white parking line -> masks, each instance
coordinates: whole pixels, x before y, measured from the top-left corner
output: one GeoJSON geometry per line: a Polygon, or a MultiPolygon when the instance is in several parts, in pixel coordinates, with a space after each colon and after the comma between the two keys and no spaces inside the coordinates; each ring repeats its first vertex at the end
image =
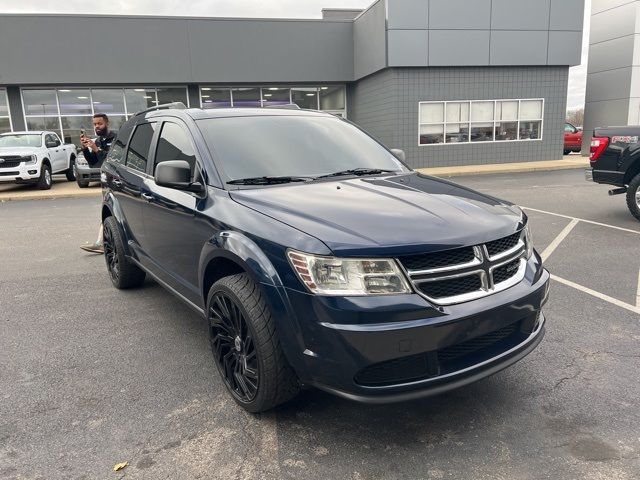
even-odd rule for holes
{"type": "Polygon", "coordinates": [[[542,253],[541,256],[543,261],[546,261],[548,258],[579,222],[579,219],[572,219],[570,222],[557,236],[547,247],[542,253]]]}
{"type": "Polygon", "coordinates": [[[610,228],[640,235],[640,231],[625,228],[593,221],[580,218],[556,213],[537,209],[529,207],[520,207],[526,210],[529,210],[537,212],[556,216],[579,221],[596,225],[610,228]]]}
{"type": "Polygon", "coordinates": [[[636,297],[636,306],[639,307],[640,307],[640,273],[639,271],[638,282],[636,297]]]}
{"type": "Polygon", "coordinates": [[[630,311],[637,314],[640,314],[640,306],[631,305],[609,296],[593,290],[589,288],[570,281],[557,276],[551,273],[551,279],[576,289],[600,299],[612,304],[630,311]]]}

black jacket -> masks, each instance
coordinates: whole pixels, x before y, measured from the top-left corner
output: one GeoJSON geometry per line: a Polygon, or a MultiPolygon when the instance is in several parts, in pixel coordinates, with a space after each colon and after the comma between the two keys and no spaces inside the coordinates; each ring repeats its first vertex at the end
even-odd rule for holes
{"type": "Polygon", "coordinates": [[[95,168],[100,168],[108,153],[112,144],[117,136],[117,131],[109,130],[106,135],[98,137],[95,142],[99,149],[98,152],[94,152],[87,148],[83,148],[83,153],[86,160],[90,167],[95,168]]]}

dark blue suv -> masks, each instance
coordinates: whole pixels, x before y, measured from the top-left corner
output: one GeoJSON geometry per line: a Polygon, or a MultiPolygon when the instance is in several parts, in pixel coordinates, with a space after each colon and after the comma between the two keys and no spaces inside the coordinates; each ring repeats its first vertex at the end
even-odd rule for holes
{"type": "Polygon", "coordinates": [[[137,287],[147,274],[207,318],[215,364],[233,398],[249,412],[265,411],[293,397],[302,386],[314,386],[352,400],[374,403],[408,400],[463,386],[509,366],[534,350],[544,335],[543,305],[547,299],[549,276],[532,245],[525,214],[514,205],[411,170],[401,161],[402,151],[390,151],[349,122],[325,113],[286,109],[184,109],[172,107],[140,112],[123,125],[102,170],[105,256],[110,279],[117,288],[137,287]]]}

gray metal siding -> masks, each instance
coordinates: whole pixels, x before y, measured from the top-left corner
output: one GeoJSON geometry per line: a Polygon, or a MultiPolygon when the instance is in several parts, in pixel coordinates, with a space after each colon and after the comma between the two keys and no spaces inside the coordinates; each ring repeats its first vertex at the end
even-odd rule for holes
{"type": "Polygon", "coordinates": [[[457,65],[462,66],[488,65],[490,52],[490,31],[486,30],[431,30],[429,33],[429,66],[447,66],[451,64],[451,57],[455,58],[457,65]]]}
{"type": "Polygon", "coordinates": [[[584,18],[584,0],[551,0],[550,23],[549,25],[551,30],[569,30],[582,31],[584,18]]]}
{"type": "Polygon", "coordinates": [[[556,159],[562,158],[564,122],[566,109],[566,95],[568,80],[568,67],[454,67],[426,69],[403,68],[386,70],[357,83],[351,90],[350,118],[392,148],[402,148],[406,152],[408,163],[415,168],[458,165],[501,163],[556,159]],[[543,140],[527,142],[499,142],[449,145],[418,145],[418,110],[420,101],[503,99],[514,99],[519,98],[545,98],[543,140]]]}
{"type": "MultiPolygon", "coordinates": [[[[0,84],[108,84],[238,82],[268,82],[277,81],[310,82],[326,81],[341,82],[353,80],[353,22],[348,21],[207,19],[192,19],[145,17],[119,17],[2,15],[0,19],[0,45],[20,45],[20,48],[0,48],[0,84]]],[[[375,46],[377,52],[384,51],[384,44],[375,46]]],[[[384,27],[379,34],[384,37],[384,27]]]]}
{"type": "Polygon", "coordinates": [[[548,32],[540,31],[501,31],[492,31],[491,44],[490,61],[491,65],[507,65],[512,64],[516,61],[521,65],[537,65],[546,64],[548,51],[548,32]]]}
{"type": "MultiPolygon", "coordinates": [[[[342,48],[353,49],[353,55],[354,65],[353,67],[355,78],[361,78],[386,67],[387,62],[386,53],[387,52],[385,18],[385,0],[379,0],[353,22],[353,40],[352,45],[346,45],[342,48]]],[[[331,54],[326,57],[331,59],[331,54]]]]}
{"type": "Polygon", "coordinates": [[[13,131],[25,131],[26,127],[23,114],[22,100],[19,87],[15,86],[7,86],[7,94],[13,131]]]}
{"type": "Polygon", "coordinates": [[[429,63],[428,59],[429,53],[429,30],[390,30],[388,33],[388,65],[392,67],[397,66],[409,66],[426,67],[429,63]]]}
{"type": "Polygon", "coordinates": [[[549,39],[547,63],[550,65],[566,65],[570,64],[572,59],[581,55],[582,47],[582,32],[552,31],[549,34],[549,39]]]}
{"type": "Polygon", "coordinates": [[[394,1],[387,1],[387,23],[389,29],[427,29],[429,25],[429,1],[421,0],[408,0],[394,1]]]}
{"type": "Polygon", "coordinates": [[[492,20],[491,18],[492,28],[502,30],[548,30],[549,26],[550,6],[550,0],[492,0],[492,20]]]}
{"type": "Polygon", "coordinates": [[[429,0],[429,28],[434,29],[474,29],[489,30],[491,27],[491,0],[429,0]]]}

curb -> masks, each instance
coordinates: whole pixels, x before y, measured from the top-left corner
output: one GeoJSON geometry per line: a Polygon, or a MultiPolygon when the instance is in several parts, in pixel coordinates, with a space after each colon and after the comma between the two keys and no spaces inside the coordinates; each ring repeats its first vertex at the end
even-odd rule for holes
{"type": "Polygon", "coordinates": [[[20,194],[21,192],[7,194],[6,196],[0,192],[0,203],[28,200],[46,200],[70,198],[88,198],[101,196],[103,190],[99,189],[79,192],[63,192],[57,193],[53,192],[44,194],[32,193],[20,194]]]}
{"type": "Polygon", "coordinates": [[[578,169],[584,169],[589,168],[588,159],[586,162],[561,164],[559,165],[541,165],[511,164],[497,165],[493,168],[472,168],[475,166],[466,167],[445,168],[440,167],[415,169],[415,170],[427,175],[438,177],[449,177],[496,174],[524,173],[531,172],[552,171],[578,169]]]}

